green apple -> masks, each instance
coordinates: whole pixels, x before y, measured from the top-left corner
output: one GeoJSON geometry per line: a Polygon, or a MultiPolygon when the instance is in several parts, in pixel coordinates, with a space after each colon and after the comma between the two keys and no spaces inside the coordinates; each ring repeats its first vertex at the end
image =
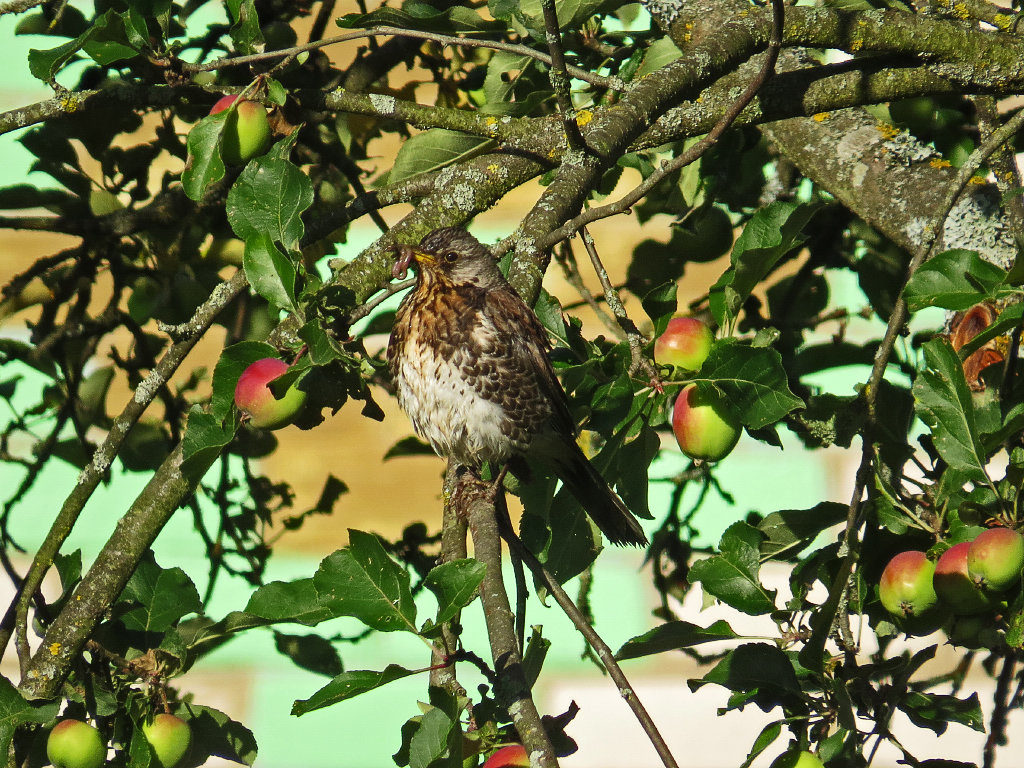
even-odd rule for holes
{"type": "Polygon", "coordinates": [[[65,719],[58,723],[49,734],[47,741],[47,755],[51,763],[57,768],[99,768],[105,763],[107,747],[98,730],[87,723],[74,719],[65,719]]]}
{"type": "Polygon", "coordinates": [[[970,615],[990,610],[994,604],[993,599],[975,584],[968,571],[968,553],[971,542],[962,542],[955,545],[942,554],[936,563],[933,578],[933,585],[938,598],[957,615],[970,615]]]}
{"type": "Polygon", "coordinates": [[[673,367],[686,371],[698,371],[709,354],[714,341],[714,335],[710,328],[699,319],[691,317],[679,317],[670,319],[665,331],[656,339],[654,346],[654,358],[656,363],[673,367]]]}
{"type": "Polygon", "coordinates": [[[191,730],[189,724],[172,714],[164,713],[159,713],[150,721],[143,722],[142,731],[151,749],[154,765],[158,768],[174,768],[186,754],[191,743],[191,730]]]}
{"type": "Polygon", "coordinates": [[[218,100],[211,109],[211,115],[230,109],[225,122],[221,138],[221,156],[228,165],[242,165],[252,158],[265,152],[269,142],[271,132],[266,110],[261,104],[246,100],[239,100],[236,106],[237,95],[227,95],[218,100]]]}
{"type": "Polygon", "coordinates": [[[982,532],[970,544],[967,554],[967,565],[968,571],[975,584],[984,589],[994,592],[1004,591],[1019,581],[1024,564],[1024,538],[1017,532],[1007,528],[993,528],[982,532]]]}
{"type": "Polygon", "coordinates": [[[817,756],[810,752],[793,750],[782,754],[771,764],[770,768],[824,768],[824,764],[817,756]]]}
{"type": "Polygon", "coordinates": [[[501,748],[494,752],[483,764],[482,768],[527,768],[530,764],[529,756],[523,746],[519,744],[513,744],[501,748]]]}
{"type": "Polygon", "coordinates": [[[741,426],[727,409],[721,396],[713,392],[702,396],[695,384],[690,384],[678,394],[673,410],[672,425],[674,434],[681,450],[690,458],[701,461],[717,461],[725,457],[735,446],[740,436],[741,426]]]}
{"type": "Polygon", "coordinates": [[[274,394],[268,385],[286,372],[289,368],[288,364],[278,358],[265,358],[254,362],[245,369],[237,381],[234,396],[235,405],[252,426],[263,429],[276,429],[290,424],[302,407],[306,398],[306,393],[293,384],[280,399],[275,398],[274,394]]]}

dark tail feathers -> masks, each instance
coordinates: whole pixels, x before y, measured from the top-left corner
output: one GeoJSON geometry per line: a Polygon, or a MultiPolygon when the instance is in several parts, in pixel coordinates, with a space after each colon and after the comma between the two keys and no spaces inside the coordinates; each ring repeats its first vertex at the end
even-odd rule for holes
{"type": "Polygon", "coordinates": [[[611,544],[620,545],[644,546],[649,542],[640,525],[621,499],[617,496],[575,443],[566,444],[566,454],[556,459],[557,474],[611,544]]]}

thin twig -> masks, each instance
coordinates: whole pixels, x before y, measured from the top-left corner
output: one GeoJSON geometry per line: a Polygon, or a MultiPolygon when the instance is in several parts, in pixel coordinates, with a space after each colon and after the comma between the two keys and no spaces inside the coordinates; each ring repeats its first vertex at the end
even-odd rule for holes
{"type": "Polygon", "coordinates": [[[628,212],[632,206],[647,195],[664,178],[698,159],[715,144],[773,74],[782,43],[781,38],[784,19],[784,9],[783,0],[772,0],[773,24],[769,42],[764,61],[758,74],[748,85],[744,92],[729,108],[708,134],[685,151],[653,172],[639,185],[616,202],[587,210],[557,229],[551,232],[538,243],[538,249],[543,252],[549,249],[558,242],[571,236],[588,224],[599,219],[628,212]]]}
{"type": "Polygon", "coordinates": [[[525,546],[508,525],[502,525],[501,529],[510,548],[520,556],[536,577],[545,587],[595,652],[647,735],[666,768],[678,768],[678,764],[653,720],[615,659],[613,651],[604,641],[558,582],[525,546]]]}
{"type": "MultiPolygon", "coordinates": [[[[411,30],[383,25],[352,32],[321,40],[311,41],[303,45],[255,54],[219,59],[203,64],[183,64],[183,70],[190,73],[213,70],[279,59],[284,59],[283,64],[304,52],[354,40],[380,36],[392,36],[428,40],[445,45],[454,45],[474,48],[485,48],[507,52],[534,59],[551,67],[551,56],[522,45],[497,41],[479,40],[436,33],[411,30]]],[[[570,65],[565,68],[572,77],[598,87],[621,91],[626,89],[624,83],[617,78],[604,77],[570,65]]]]}
{"type": "Polygon", "coordinates": [[[572,103],[558,20],[554,0],[540,0],[545,26],[546,40],[551,60],[549,71],[549,79],[555,94],[562,120],[567,143],[570,149],[577,152],[586,150],[586,145],[577,122],[576,111],[572,103]]]}
{"type": "Polygon", "coordinates": [[[608,330],[620,339],[625,340],[626,332],[615,320],[598,301],[591,291],[585,286],[573,253],[570,241],[563,241],[555,250],[555,257],[563,269],[563,273],[566,279],[577,291],[586,305],[590,307],[608,330]]]}
{"type": "Polygon", "coordinates": [[[660,378],[648,359],[643,353],[642,348],[646,340],[626,313],[620,297],[611,282],[598,253],[592,237],[587,229],[583,228],[580,233],[595,271],[601,283],[606,302],[625,334],[629,344],[631,355],[630,376],[634,376],[638,370],[642,370],[653,386],[660,389],[660,378]]]}
{"type": "Polygon", "coordinates": [[[1006,744],[1006,725],[1009,706],[1010,690],[1016,667],[1017,655],[1015,651],[1009,651],[1003,660],[1003,665],[997,680],[997,686],[993,697],[994,707],[991,717],[989,731],[983,750],[983,768],[994,768],[997,748],[1000,744],[1006,744]]]}

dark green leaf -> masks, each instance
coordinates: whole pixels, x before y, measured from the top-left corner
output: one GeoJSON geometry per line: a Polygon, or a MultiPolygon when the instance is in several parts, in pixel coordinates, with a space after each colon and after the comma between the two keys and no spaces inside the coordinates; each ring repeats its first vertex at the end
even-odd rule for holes
{"type": "Polygon", "coordinates": [[[189,752],[190,759],[201,765],[206,763],[206,758],[212,756],[245,765],[253,765],[257,756],[257,743],[250,730],[216,709],[196,704],[190,704],[175,714],[187,720],[192,733],[192,745],[189,752]]]}
{"type": "Polygon", "coordinates": [[[344,28],[363,28],[375,26],[391,26],[414,30],[444,32],[450,34],[501,30],[505,24],[485,19],[471,9],[464,6],[447,7],[442,10],[428,3],[406,0],[400,9],[382,6],[367,14],[347,14],[337,19],[337,24],[344,28]]]}
{"type": "Polygon", "coordinates": [[[286,139],[278,143],[268,154],[250,161],[231,188],[227,198],[227,217],[235,233],[246,242],[259,235],[265,235],[289,250],[297,248],[305,230],[300,216],[313,202],[312,182],[296,165],[275,155],[275,148],[290,140],[286,139]]]}
{"type": "Polygon", "coordinates": [[[385,460],[406,456],[413,456],[436,455],[430,445],[426,443],[414,436],[409,436],[399,440],[387,451],[383,458],[385,460]]]}
{"type": "Polygon", "coordinates": [[[235,428],[233,424],[224,424],[211,414],[203,412],[197,404],[189,412],[185,435],[182,440],[182,459],[181,470],[183,474],[197,481],[203,476],[223,450],[233,439],[235,428]]]}
{"type": "Polygon", "coordinates": [[[188,159],[181,178],[183,188],[189,199],[200,201],[209,186],[223,178],[225,173],[225,166],[220,154],[219,146],[228,114],[226,110],[203,118],[190,130],[187,141],[188,159]]]}
{"type": "Polygon", "coordinates": [[[259,18],[255,6],[254,0],[227,0],[226,4],[232,23],[230,30],[232,41],[237,51],[246,54],[252,54],[258,52],[257,47],[264,42],[259,18]]]}
{"type": "Polygon", "coordinates": [[[696,690],[705,684],[712,683],[720,685],[732,691],[747,692],[757,689],[763,689],[774,694],[785,693],[799,693],[800,687],[791,659],[776,646],[765,643],[750,643],[739,646],[731,652],[701,679],[689,681],[690,690],[696,690]]]}
{"type": "Polygon", "coordinates": [[[746,758],[739,768],[748,768],[760,754],[778,738],[781,734],[782,721],[775,721],[765,726],[755,740],[746,758]]]}
{"type": "Polygon", "coordinates": [[[409,573],[389,557],[376,535],[349,529],[350,546],[334,553],[322,561],[314,577],[314,584],[318,592],[320,604],[326,607],[336,616],[353,616],[364,622],[367,626],[384,631],[402,630],[416,632],[416,608],[411,595],[409,573]]]}
{"type": "Polygon", "coordinates": [[[670,281],[653,289],[644,296],[642,300],[643,309],[651,320],[654,326],[653,335],[655,339],[664,332],[677,307],[677,285],[676,281],[670,281]]]}
{"type": "Polygon", "coordinates": [[[263,233],[249,237],[246,241],[243,262],[246,275],[252,288],[274,306],[295,312],[294,295],[296,269],[288,257],[277,248],[271,235],[263,233]]]}
{"type": "Polygon", "coordinates": [[[528,688],[532,689],[539,677],[552,642],[541,635],[542,626],[534,625],[524,653],[522,662],[523,672],[528,688]]]}
{"type": "Polygon", "coordinates": [[[705,391],[713,387],[725,395],[728,406],[742,423],[754,430],[773,424],[795,409],[803,407],[803,401],[792,393],[788,384],[788,378],[779,353],[773,349],[752,347],[730,338],[717,341],[695,380],[699,389],[705,391]]]}
{"type": "Polygon", "coordinates": [[[732,639],[739,637],[724,620],[720,620],[705,628],[682,620],[666,622],[643,634],[629,640],[616,652],[616,659],[621,660],[631,659],[711,642],[732,639]]]}
{"type": "Polygon", "coordinates": [[[434,622],[438,625],[450,620],[476,597],[477,590],[485,575],[486,569],[485,564],[473,559],[460,559],[439,564],[430,570],[424,579],[424,585],[436,596],[438,603],[438,612],[434,622]]]}
{"type": "Polygon", "coordinates": [[[773,512],[762,519],[758,526],[765,538],[761,543],[760,551],[763,557],[777,559],[793,558],[805,547],[810,544],[822,531],[845,520],[847,515],[847,505],[826,501],[806,510],[782,510],[773,512]]]}
{"type": "Polygon", "coordinates": [[[910,719],[917,726],[929,729],[942,736],[950,722],[960,723],[982,733],[986,731],[977,693],[972,693],[967,699],[960,699],[951,695],[932,694],[919,691],[908,691],[905,695],[897,700],[897,705],[910,719]]]}
{"type": "Polygon", "coordinates": [[[734,244],[731,257],[732,265],[711,288],[709,299],[713,315],[720,326],[729,327],[752,290],[772,271],[780,259],[804,241],[802,230],[817,210],[815,206],[778,201],[756,211],[734,244]]]}
{"type": "Polygon", "coordinates": [[[277,581],[264,584],[252,594],[245,608],[245,613],[274,622],[292,622],[312,626],[330,617],[330,613],[319,603],[319,597],[312,578],[306,578],[288,582],[277,581]]]}
{"type": "MultiPolygon", "coordinates": [[[[437,767],[439,759],[450,753],[449,746],[449,737],[456,724],[448,714],[438,707],[431,707],[420,719],[419,726],[411,737],[409,747],[409,768],[422,768],[437,767]]],[[[461,758],[454,762],[455,766],[461,766],[461,758]]],[[[451,761],[447,761],[443,764],[451,765],[451,761]]]]}
{"type": "Polygon", "coordinates": [[[695,562],[690,570],[689,577],[692,582],[700,582],[706,592],[731,606],[751,615],[768,613],[775,609],[775,591],[766,589],[759,581],[760,551],[762,535],[758,530],[743,522],[738,522],[730,526],[723,535],[720,545],[720,554],[695,562]]]}
{"type": "Polygon", "coordinates": [[[278,652],[288,657],[298,666],[318,674],[333,677],[342,672],[342,665],[340,657],[336,649],[329,641],[322,637],[314,634],[304,635],[294,635],[274,632],[275,646],[278,652]]]}
{"type": "Polygon", "coordinates": [[[987,462],[979,432],[976,426],[974,408],[970,391],[966,383],[961,362],[947,340],[939,338],[928,341],[923,348],[927,369],[920,372],[913,386],[915,408],[919,416],[931,429],[936,448],[947,463],[974,481],[986,481],[985,466],[987,462]]]}
{"type": "Polygon", "coordinates": [[[356,696],[400,679],[416,674],[416,670],[409,670],[397,665],[390,664],[383,671],[357,670],[343,672],[307,699],[295,701],[291,711],[293,715],[299,716],[356,696]]]}
{"type": "Polygon", "coordinates": [[[47,50],[30,49],[28,56],[29,69],[33,76],[45,82],[51,82],[58,71],[80,50],[85,49],[99,64],[107,64],[117,60],[134,56],[136,52],[128,46],[118,42],[118,35],[123,39],[124,32],[122,19],[113,11],[108,9],[93,22],[92,26],[76,38],[55,48],[47,50]]]}
{"type": "Polygon", "coordinates": [[[994,264],[981,258],[976,251],[960,250],[950,250],[932,257],[917,270],[904,289],[904,296],[911,311],[916,311],[925,307],[934,306],[952,310],[966,310],[978,303],[999,299],[1006,277],[1006,271],[994,264]]]}
{"type": "Polygon", "coordinates": [[[15,730],[18,726],[28,723],[46,723],[54,719],[57,713],[59,702],[55,701],[36,706],[26,701],[7,678],[0,676],[0,747],[6,755],[15,730]]]}
{"type": "Polygon", "coordinates": [[[133,609],[122,615],[122,621],[127,628],[149,632],[162,632],[170,628],[184,615],[201,612],[203,607],[196,587],[181,568],[162,569],[152,558],[143,561],[133,573],[121,595],[121,599],[139,603],[139,607],[133,609]]]}

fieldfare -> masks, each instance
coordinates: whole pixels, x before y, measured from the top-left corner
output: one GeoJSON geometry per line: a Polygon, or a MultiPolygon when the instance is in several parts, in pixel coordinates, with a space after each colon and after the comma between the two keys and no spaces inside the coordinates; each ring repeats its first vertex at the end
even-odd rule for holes
{"type": "Polygon", "coordinates": [[[542,324],[503,276],[488,249],[464,229],[450,227],[433,230],[416,246],[400,246],[394,276],[402,278],[414,260],[417,267],[416,285],[403,300],[397,313],[386,356],[401,406],[409,416],[415,430],[440,455],[478,472],[484,461],[496,468],[524,466],[522,458],[532,459],[558,476],[609,540],[616,545],[642,545],[648,542],[636,519],[585,456],[575,440],[576,427],[568,408],[567,400],[548,359],[549,341],[542,324]]]}

